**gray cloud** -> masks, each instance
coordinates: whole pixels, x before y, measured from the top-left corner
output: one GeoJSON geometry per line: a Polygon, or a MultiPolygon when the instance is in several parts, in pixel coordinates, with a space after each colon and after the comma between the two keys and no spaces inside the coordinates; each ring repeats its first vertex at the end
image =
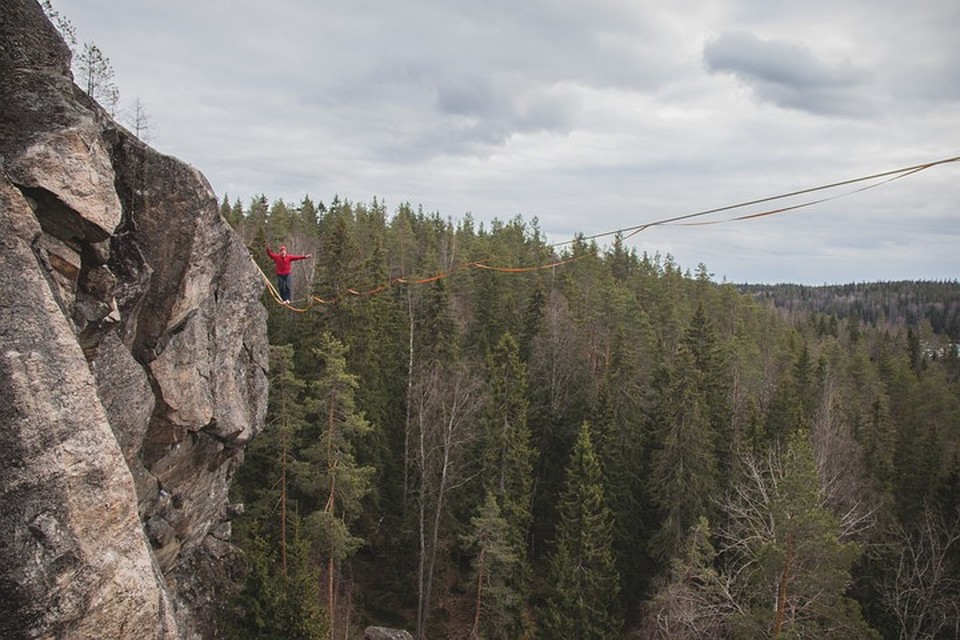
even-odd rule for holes
{"type": "MultiPolygon", "coordinates": [[[[580,110],[580,101],[573,91],[562,87],[543,85],[524,86],[505,83],[496,86],[488,80],[480,78],[459,77],[438,87],[437,110],[449,120],[447,126],[467,147],[471,141],[483,145],[502,145],[512,134],[528,132],[548,132],[565,134],[573,128],[580,110]]],[[[447,147],[447,151],[455,152],[457,145],[447,147]]]]}
{"type": "Polygon", "coordinates": [[[763,40],[741,30],[724,33],[704,46],[704,61],[708,70],[715,73],[729,73],[751,88],[760,100],[771,102],[779,106],[824,115],[854,115],[873,110],[866,96],[871,74],[864,69],[855,67],[846,60],[828,64],[818,59],[810,49],[800,44],[779,40],[763,40]]]}
{"type": "MultiPolygon", "coordinates": [[[[201,169],[219,195],[247,202],[255,193],[298,203],[303,196],[385,201],[389,209],[404,201],[455,219],[470,211],[478,222],[515,216],[536,217],[552,242],[601,232],[958,154],[960,150],[960,4],[955,0],[918,0],[908,7],[892,0],[813,0],[788,4],[759,0],[643,2],[616,0],[491,0],[487,2],[356,0],[232,0],[228,3],[190,0],[54,0],[55,6],[77,26],[80,39],[95,41],[114,64],[123,105],[139,97],[152,121],[151,143],[201,169]]],[[[638,250],[673,254],[685,269],[703,261],[717,277],[734,281],[791,280],[816,283],[885,278],[955,278],[960,272],[957,165],[947,165],[863,194],[748,223],[684,228],[655,227],[629,240],[638,250]]]]}

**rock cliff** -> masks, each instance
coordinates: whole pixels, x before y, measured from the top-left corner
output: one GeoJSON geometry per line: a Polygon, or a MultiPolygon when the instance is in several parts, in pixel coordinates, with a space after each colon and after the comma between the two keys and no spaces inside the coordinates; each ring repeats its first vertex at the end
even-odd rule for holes
{"type": "Polygon", "coordinates": [[[0,497],[0,638],[212,638],[222,584],[232,556],[227,489],[247,441],[262,427],[266,408],[266,313],[259,301],[263,284],[243,244],[219,215],[216,196],[200,172],[139,142],[74,85],[70,72],[70,52],[35,0],[4,0],[0,8],[0,305],[0,497]]]}

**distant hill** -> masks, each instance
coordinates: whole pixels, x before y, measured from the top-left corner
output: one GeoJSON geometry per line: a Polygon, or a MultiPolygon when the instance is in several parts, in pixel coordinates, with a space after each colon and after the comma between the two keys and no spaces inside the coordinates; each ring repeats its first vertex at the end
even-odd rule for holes
{"type": "Polygon", "coordinates": [[[855,317],[872,326],[910,327],[917,330],[926,319],[935,333],[946,336],[955,341],[960,339],[960,282],[954,280],[941,282],[921,281],[903,281],[814,286],[787,284],[766,285],[760,284],[739,285],[738,289],[753,296],[756,300],[769,303],[780,309],[790,312],[811,312],[832,315],[840,319],[855,317]]]}

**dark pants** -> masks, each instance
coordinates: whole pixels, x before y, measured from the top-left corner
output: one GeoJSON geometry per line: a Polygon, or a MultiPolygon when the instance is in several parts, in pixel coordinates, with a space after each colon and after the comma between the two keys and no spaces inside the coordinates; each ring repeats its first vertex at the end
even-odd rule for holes
{"type": "Polygon", "coordinates": [[[282,275],[277,274],[277,280],[278,288],[280,296],[283,301],[288,302],[291,300],[290,278],[290,274],[282,275]]]}

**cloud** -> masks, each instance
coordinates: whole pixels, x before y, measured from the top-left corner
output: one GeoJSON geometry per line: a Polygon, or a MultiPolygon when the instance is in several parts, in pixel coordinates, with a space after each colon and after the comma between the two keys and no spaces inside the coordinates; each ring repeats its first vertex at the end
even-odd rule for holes
{"type": "MultiPolygon", "coordinates": [[[[480,3],[416,0],[399,3],[386,0],[214,0],[124,0],[54,0],[78,28],[81,39],[95,41],[114,63],[123,104],[139,96],[152,120],[151,141],[159,149],[192,163],[206,175],[217,192],[246,202],[255,193],[296,203],[307,193],[316,200],[378,198],[391,208],[404,201],[455,218],[471,211],[477,221],[536,216],[553,242],[600,232],[960,154],[960,1],[921,0],[907,9],[892,0],[811,0],[796,4],[760,0],[641,2],[621,0],[496,0],[480,3]]],[[[880,277],[941,277],[960,272],[956,225],[957,163],[841,200],[752,222],[691,228],[656,228],[630,238],[635,247],[673,254],[685,268],[704,261],[712,272],[732,280],[844,281],[880,277]]]]}
{"type": "Polygon", "coordinates": [[[570,132],[575,125],[581,107],[579,95],[575,88],[562,85],[534,84],[528,86],[515,82],[497,82],[478,77],[459,77],[440,83],[437,89],[437,110],[443,119],[444,134],[450,142],[442,147],[449,153],[474,152],[474,146],[501,146],[513,135],[520,133],[547,132],[563,135],[570,132]]]}
{"type": "Polygon", "coordinates": [[[821,115],[836,115],[851,116],[873,111],[871,100],[867,97],[871,75],[867,70],[857,67],[846,61],[827,63],[818,59],[811,50],[802,45],[782,40],[764,40],[744,31],[729,31],[707,43],[703,51],[704,62],[708,70],[714,73],[729,73],[752,89],[759,100],[783,107],[821,115]]]}

